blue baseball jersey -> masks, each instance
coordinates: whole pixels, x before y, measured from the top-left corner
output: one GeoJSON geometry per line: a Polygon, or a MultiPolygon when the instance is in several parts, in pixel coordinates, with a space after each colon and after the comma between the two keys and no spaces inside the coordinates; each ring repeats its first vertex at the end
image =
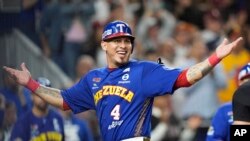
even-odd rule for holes
{"type": "Polygon", "coordinates": [[[209,129],[207,133],[207,136],[206,141],[219,141],[217,140],[226,141],[230,141],[230,126],[233,122],[233,116],[232,107],[232,103],[225,103],[227,104],[223,104],[218,110],[214,116],[212,120],[211,127],[210,125],[209,129]]]}
{"type": "Polygon", "coordinates": [[[50,110],[47,116],[41,117],[37,117],[33,114],[31,110],[30,110],[19,118],[17,122],[15,124],[11,133],[11,135],[10,140],[13,141],[19,138],[23,141],[63,141],[64,139],[64,131],[63,120],[62,118],[57,112],[50,110]]]}
{"type": "Polygon", "coordinates": [[[138,61],[133,60],[127,64],[114,70],[110,70],[107,68],[98,69],[91,71],[72,87],[61,92],[64,100],[69,106],[74,113],[77,113],[92,109],[96,110],[97,116],[99,121],[102,137],[106,141],[120,141],[120,140],[138,136],[143,136],[150,137],[151,125],[151,120],[152,106],[155,95],[156,96],[167,94],[172,94],[174,90],[173,87],[176,80],[181,71],[180,69],[169,69],[164,66],[154,62],[138,61]]]}

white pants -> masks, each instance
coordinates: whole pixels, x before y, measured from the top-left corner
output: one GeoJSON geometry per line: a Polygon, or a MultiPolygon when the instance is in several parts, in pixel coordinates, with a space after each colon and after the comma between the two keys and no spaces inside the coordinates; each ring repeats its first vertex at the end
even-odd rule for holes
{"type": "Polygon", "coordinates": [[[131,138],[122,140],[120,141],[150,141],[150,139],[146,137],[135,137],[131,138]]]}

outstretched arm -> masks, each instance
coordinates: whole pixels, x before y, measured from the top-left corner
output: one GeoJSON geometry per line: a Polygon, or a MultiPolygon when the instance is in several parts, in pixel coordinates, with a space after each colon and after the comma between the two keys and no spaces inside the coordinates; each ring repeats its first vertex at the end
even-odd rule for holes
{"type": "Polygon", "coordinates": [[[240,37],[239,38],[231,43],[228,43],[228,40],[226,39],[217,47],[215,53],[210,56],[209,58],[204,61],[193,66],[188,69],[187,74],[187,80],[192,84],[193,84],[198,81],[211,71],[216,64],[220,62],[220,60],[221,60],[230,54],[234,48],[238,46],[243,39],[244,38],[240,37]]]}
{"type": "Polygon", "coordinates": [[[37,82],[33,80],[29,71],[26,67],[24,63],[22,63],[21,66],[21,70],[19,70],[11,68],[5,66],[3,67],[5,71],[9,73],[10,76],[14,78],[14,79],[17,83],[26,87],[32,91],[48,103],[52,105],[61,109],[64,109],[63,104],[63,99],[62,97],[59,89],[52,88],[41,85],[37,82]]]}
{"type": "Polygon", "coordinates": [[[208,58],[202,62],[199,63],[182,72],[179,76],[175,84],[175,89],[182,87],[186,87],[191,85],[195,83],[201,79],[211,71],[215,65],[219,63],[220,61],[231,53],[234,48],[238,46],[243,39],[241,36],[234,41],[230,43],[229,43],[227,39],[223,39],[225,40],[217,47],[215,52],[208,58]]]}

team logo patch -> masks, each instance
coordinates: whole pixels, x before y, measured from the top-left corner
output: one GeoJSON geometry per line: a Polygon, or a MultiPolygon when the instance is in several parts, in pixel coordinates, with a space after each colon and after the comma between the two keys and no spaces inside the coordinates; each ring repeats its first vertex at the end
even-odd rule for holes
{"type": "Polygon", "coordinates": [[[118,81],[118,84],[123,84],[130,83],[129,76],[129,74],[124,74],[122,77],[122,81],[118,81]]]}
{"type": "Polygon", "coordinates": [[[95,83],[93,83],[92,89],[96,89],[99,88],[97,84],[95,83]]]}
{"type": "Polygon", "coordinates": [[[122,81],[123,79],[124,81],[129,79],[129,75],[128,74],[124,74],[122,77],[122,81]]]}
{"type": "Polygon", "coordinates": [[[97,77],[95,77],[91,80],[94,82],[100,82],[101,78],[97,77]]]}

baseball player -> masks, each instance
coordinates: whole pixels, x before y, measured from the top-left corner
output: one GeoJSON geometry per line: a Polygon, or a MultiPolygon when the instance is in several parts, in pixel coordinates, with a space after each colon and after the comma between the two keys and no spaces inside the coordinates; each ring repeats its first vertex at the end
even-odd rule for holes
{"type": "Polygon", "coordinates": [[[235,92],[233,96],[232,107],[233,107],[234,119],[233,124],[236,125],[250,125],[250,103],[249,99],[250,79],[250,63],[246,66],[244,71],[239,74],[240,76],[246,74],[244,77],[249,79],[244,79],[244,84],[240,85],[236,91],[235,92]]]}
{"type": "MultiPolygon", "coordinates": [[[[33,102],[33,106],[31,110],[28,111],[19,118],[15,124],[12,130],[11,134],[10,141],[58,141],[63,141],[64,139],[64,129],[63,120],[60,114],[48,108],[48,104],[37,95],[33,93],[32,98],[33,102]]],[[[51,83],[48,79],[43,77],[39,77],[37,80],[38,83],[45,86],[50,87],[51,83]]]]}
{"type": "MultiPolygon", "coordinates": [[[[206,141],[214,141],[219,140],[226,141],[230,141],[230,125],[233,124],[233,115],[232,102],[228,102],[228,103],[223,104],[217,111],[212,120],[212,123],[208,130],[207,135],[206,141]]],[[[249,80],[250,78],[250,63],[246,64],[248,65],[243,66],[240,70],[238,74],[238,84],[239,86],[243,84],[249,80]]]]}
{"type": "Polygon", "coordinates": [[[181,87],[188,87],[201,79],[212,70],[215,65],[220,62],[220,60],[229,55],[233,48],[237,47],[243,39],[240,37],[231,43],[229,43],[226,39],[219,45],[214,54],[213,54],[207,59],[185,70],[175,69],[170,69],[161,64],[159,64],[154,62],[129,60],[134,48],[134,38],[130,26],[126,23],[122,21],[114,21],[107,24],[104,29],[102,36],[102,40],[101,44],[102,48],[106,53],[107,63],[107,67],[97,69],[90,71],[87,75],[83,76],[79,82],[67,90],[62,90],[46,87],[33,80],[29,71],[23,62],[21,65],[21,70],[19,70],[4,66],[4,68],[18,83],[27,87],[49,103],[64,110],[71,110],[75,113],[79,113],[88,110],[92,109],[96,110],[99,122],[102,137],[104,141],[144,141],[150,139],[150,123],[153,102],[155,96],[163,95],[168,93],[171,94],[177,89],[181,87]]]}

